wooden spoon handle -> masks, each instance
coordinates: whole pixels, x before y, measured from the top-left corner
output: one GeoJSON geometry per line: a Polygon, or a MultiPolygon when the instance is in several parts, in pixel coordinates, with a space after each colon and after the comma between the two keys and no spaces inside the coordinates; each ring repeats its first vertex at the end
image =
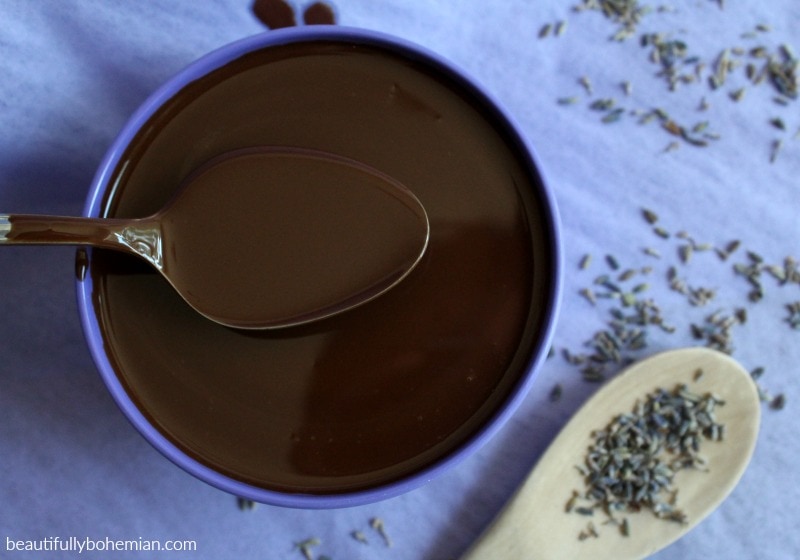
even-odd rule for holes
{"type": "Polygon", "coordinates": [[[531,503],[524,495],[534,493],[529,479],[511,500],[498,518],[488,527],[477,542],[462,556],[461,560],[485,560],[520,559],[537,560],[541,558],[531,553],[540,549],[542,544],[538,541],[544,536],[537,528],[538,524],[537,518],[544,514],[535,510],[535,503],[531,503]]]}

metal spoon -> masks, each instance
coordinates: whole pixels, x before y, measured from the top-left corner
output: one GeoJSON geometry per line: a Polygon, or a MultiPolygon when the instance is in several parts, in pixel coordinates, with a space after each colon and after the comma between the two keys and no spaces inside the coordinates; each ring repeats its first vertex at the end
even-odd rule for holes
{"type": "Polygon", "coordinates": [[[421,260],[429,241],[430,227],[426,211],[413,193],[394,179],[362,163],[330,153],[298,148],[263,147],[234,151],[213,159],[188,177],[171,202],[156,214],[143,219],[112,219],[0,214],[0,245],[39,244],[89,245],[126,252],[142,258],[156,268],[197,312],[218,323],[236,328],[273,329],[311,322],[352,309],[386,292],[404,279],[421,260]]]}
{"type": "Polygon", "coordinates": [[[690,348],[665,352],[635,364],[600,390],[578,411],[552,443],[521,487],[476,544],[464,555],[464,560],[494,560],[499,558],[566,559],[573,560],[611,558],[618,560],[641,559],[656,552],[684,535],[716,508],[734,488],[745,470],[754,449],[760,421],[760,407],[757,389],[748,372],[729,356],[707,348],[690,348]],[[573,490],[584,489],[584,480],[574,465],[583,464],[592,432],[603,428],[617,415],[631,411],[637,402],[659,388],[670,390],[680,383],[686,384],[691,392],[697,394],[711,393],[721,398],[726,404],[715,409],[716,421],[725,426],[726,434],[722,442],[704,442],[700,453],[707,459],[708,472],[679,470],[672,485],[679,490],[677,506],[688,516],[685,524],[659,519],[649,511],[616,514],[629,520],[629,532],[627,537],[612,525],[603,525],[606,516],[601,510],[591,517],[565,511],[573,490]],[[599,536],[580,539],[589,522],[593,522],[599,536]],[[697,370],[702,371],[702,376],[695,380],[697,370]]]}

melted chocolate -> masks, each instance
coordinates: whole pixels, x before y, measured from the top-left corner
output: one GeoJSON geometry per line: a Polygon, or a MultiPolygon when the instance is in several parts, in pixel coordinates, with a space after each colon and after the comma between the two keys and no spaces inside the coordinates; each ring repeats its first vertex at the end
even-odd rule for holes
{"type": "Polygon", "coordinates": [[[306,25],[332,25],[336,23],[336,19],[334,11],[332,7],[324,2],[314,2],[305,9],[303,13],[303,20],[306,25]]]}
{"type": "Polygon", "coordinates": [[[529,362],[548,303],[551,254],[536,184],[521,153],[491,112],[454,82],[423,65],[378,47],[338,42],[310,42],[276,46],[248,55],[189,85],[153,116],[133,141],[113,179],[105,214],[120,217],[148,215],[163,206],[183,179],[205,161],[221,153],[254,145],[289,145],[334,152],[375,167],[406,185],[422,202],[431,220],[431,242],[422,262],[400,285],[374,301],[341,315],[309,325],[266,333],[223,328],[197,315],[163,280],[135,259],[103,250],[93,250],[89,268],[96,287],[94,305],[104,332],[107,352],[131,398],[163,435],[200,462],[237,479],[268,489],[308,493],[330,493],[368,488],[402,478],[443,458],[481,429],[503,404],[529,362]]]}
{"type": "Polygon", "coordinates": [[[264,24],[271,29],[290,27],[297,25],[294,9],[291,4],[283,0],[255,0],[252,7],[254,15],[264,24]]]}

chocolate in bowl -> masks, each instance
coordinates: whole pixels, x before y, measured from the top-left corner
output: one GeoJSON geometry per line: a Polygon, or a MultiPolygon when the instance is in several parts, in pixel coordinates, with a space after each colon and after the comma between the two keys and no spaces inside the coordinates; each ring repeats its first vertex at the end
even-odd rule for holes
{"type": "MultiPolygon", "coordinates": [[[[87,253],[78,285],[80,307],[89,346],[107,385],[125,414],[152,444],[184,469],[219,488],[253,500],[296,507],[338,507],[382,499],[416,487],[477,449],[511,414],[529,388],[548,347],[559,297],[561,270],[556,209],[527,144],[499,106],[451,64],[417,46],[376,33],[343,28],[277,30],[232,44],[198,61],[159,90],[128,123],[101,166],[86,207],[87,216],[144,217],[164,206],[187,175],[210,159],[229,151],[261,145],[293,146],[330,152],[363,162],[399,180],[421,200],[430,218],[431,236],[425,258],[399,286],[364,306],[316,323],[275,331],[242,331],[216,325],[191,310],[164,280],[132,257],[95,249],[87,253]]],[[[198,211],[198,219],[208,219],[214,208],[198,211]]],[[[220,200],[236,193],[227,186],[220,200]]]]}

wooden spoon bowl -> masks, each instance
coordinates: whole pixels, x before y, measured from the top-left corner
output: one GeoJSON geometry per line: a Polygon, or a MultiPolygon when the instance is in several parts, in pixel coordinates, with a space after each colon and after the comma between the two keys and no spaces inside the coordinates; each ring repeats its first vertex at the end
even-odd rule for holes
{"type": "Polygon", "coordinates": [[[599,559],[632,560],[647,557],[683,536],[716,508],[731,492],[744,472],[755,447],[760,421],[760,402],[756,387],[749,373],[737,362],[725,354],[705,348],[689,348],[661,353],[633,365],[602,388],[578,411],[552,443],[526,480],[481,538],[464,556],[465,560],[523,559],[599,559]],[[686,384],[691,392],[699,395],[711,393],[726,403],[715,410],[715,420],[726,428],[723,441],[704,441],[699,452],[707,461],[707,469],[682,469],[675,474],[672,486],[679,491],[677,505],[686,516],[685,524],[662,519],[645,509],[635,513],[620,513],[628,522],[628,536],[624,536],[617,526],[602,523],[608,518],[601,511],[589,517],[565,510],[574,489],[581,493],[585,487],[584,477],[575,466],[583,464],[593,431],[602,429],[618,415],[632,411],[638,401],[658,389],[672,390],[677,384],[686,384]],[[598,535],[579,539],[590,521],[598,535]]]}

